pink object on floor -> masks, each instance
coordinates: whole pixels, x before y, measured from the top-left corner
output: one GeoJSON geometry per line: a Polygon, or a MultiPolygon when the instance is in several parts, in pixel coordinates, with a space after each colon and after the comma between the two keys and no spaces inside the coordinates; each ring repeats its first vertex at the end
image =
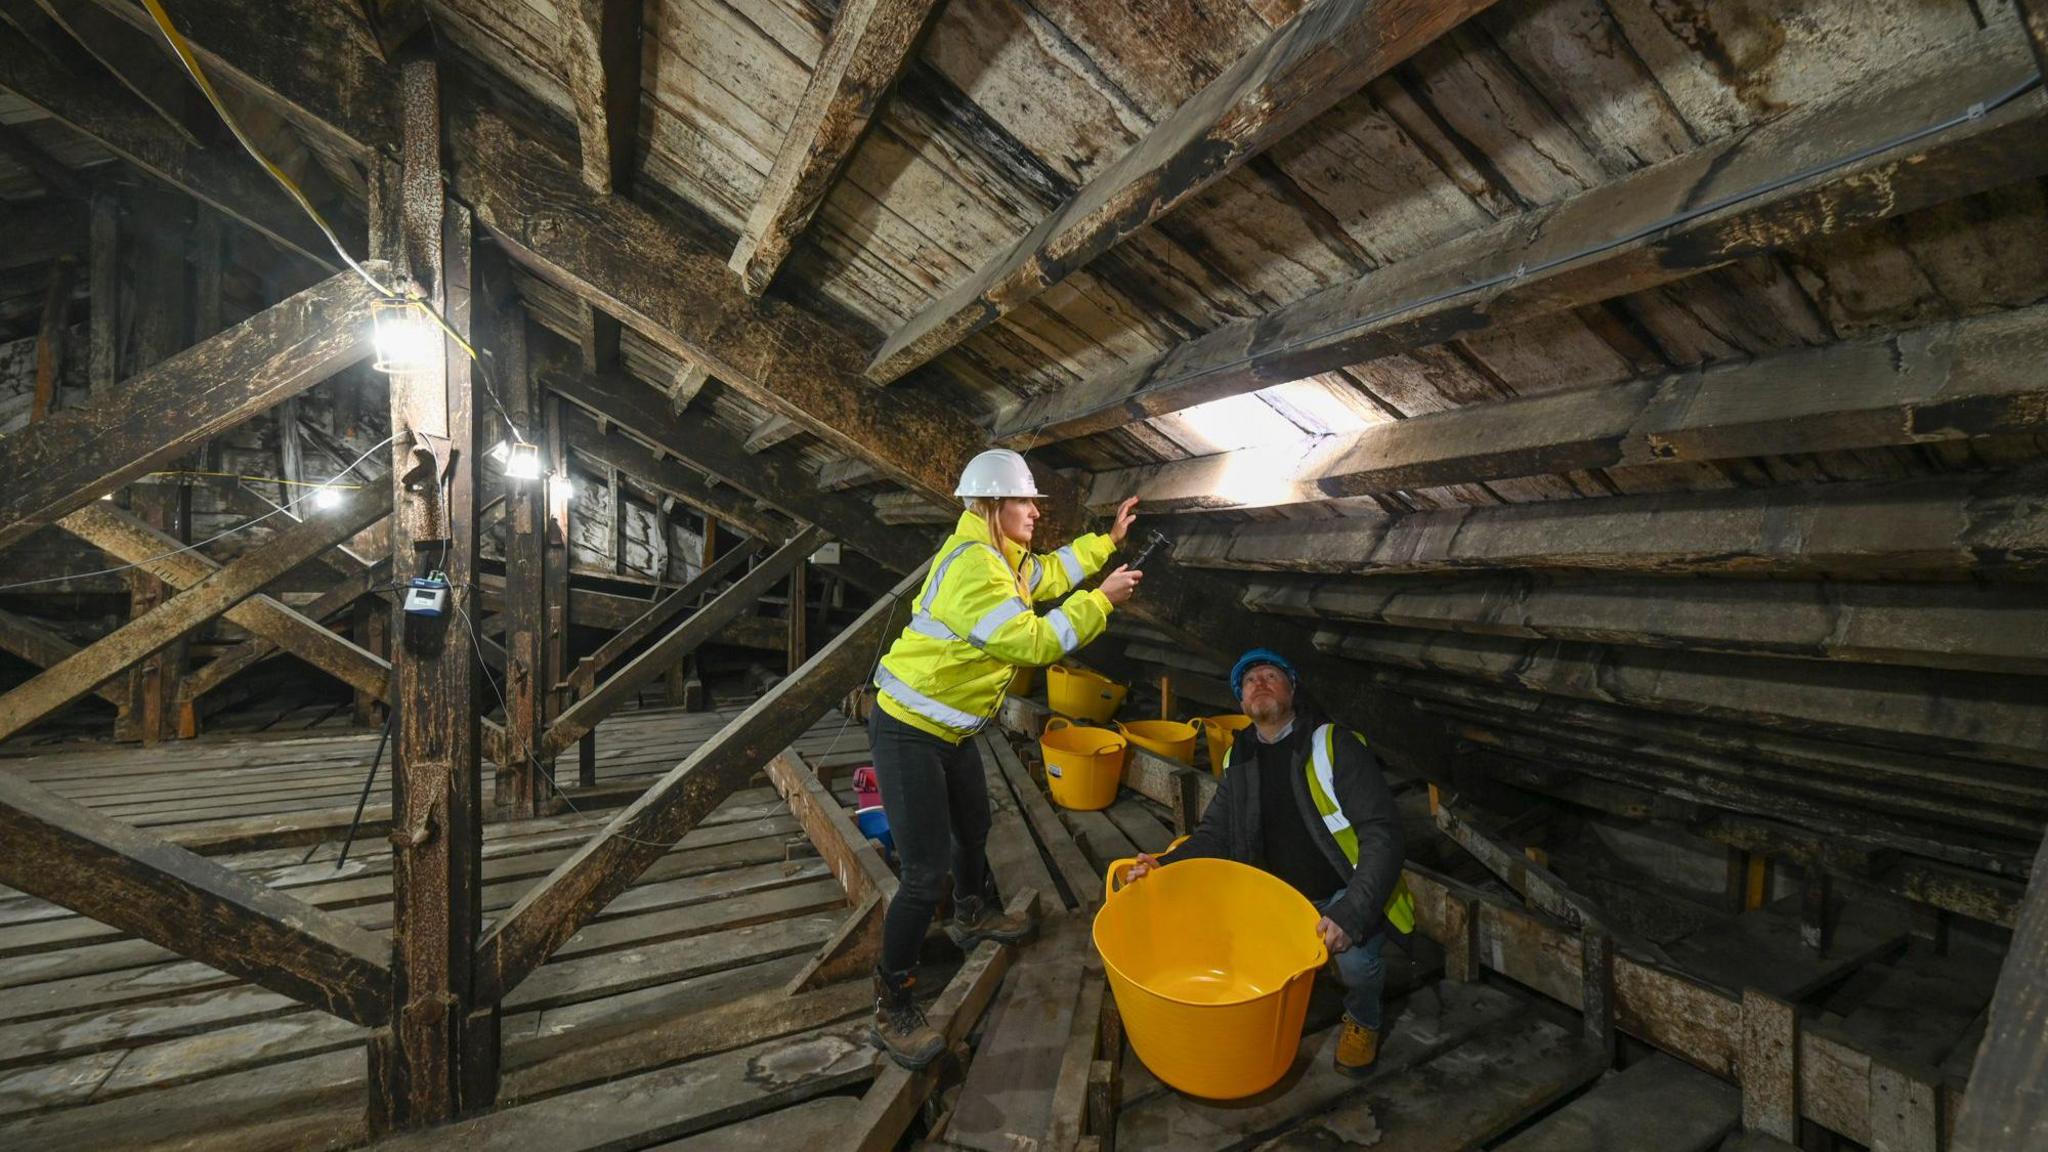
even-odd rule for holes
{"type": "Polygon", "coordinates": [[[857,808],[867,808],[879,806],[881,802],[875,769],[871,766],[863,766],[855,769],[853,776],[853,784],[856,794],[857,808]]]}

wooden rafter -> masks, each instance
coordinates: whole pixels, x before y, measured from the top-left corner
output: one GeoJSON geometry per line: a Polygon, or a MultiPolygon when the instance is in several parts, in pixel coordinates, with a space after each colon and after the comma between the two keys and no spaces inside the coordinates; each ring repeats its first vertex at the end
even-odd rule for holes
{"type": "Polygon", "coordinates": [[[1100,474],[1089,484],[1089,504],[1103,509],[1136,495],[1153,511],[1279,506],[1418,488],[1618,466],[1652,465],[1946,442],[2033,431],[2048,420],[2047,388],[2036,367],[2048,350],[2048,309],[2032,308],[1783,354],[1754,362],[1448,410],[1281,449],[1263,447],[1100,474]]]}
{"type": "Polygon", "coordinates": [[[872,381],[891,382],[1047,290],[1424,47],[1468,17],[1490,6],[1491,0],[1415,3],[1380,0],[1317,0],[1215,78],[1006,251],[963,280],[889,336],[866,371],[872,381]]]}
{"type": "Polygon", "coordinates": [[[797,673],[785,678],[658,781],[499,919],[479,944],[476,967],[480,999],[500,1000],[733,791],[787,743],[789,733],[804,730],[868,673],[876,643],[900,627],[908,609],[908,596],[924,575],[920,567],[811,658],[797,673]]]}
{"type": "Polygon", "coordinates": [[[188,109],[200,96],[175,60],[159,44],[148,41],[150,34],[114,17],[91,0],[33,0],[43,11],[137,98],[156,112],[168,127],[195,148],[203,145],[188,124],[188,109]]]}
{"type": "Polygon", "coordinates": [[[840,172],[911,59],[939,0],[850,0],[838,9],[831,37],[811,77],[729,263],[749,295],[762,295],[827,197],[840,172]]]}
{"type": "Polygon", "coordinates": [[[360,1025],[384,1022],[389,1004],[388,946],[378,937],[337,916],[269,888],[253,878],[57,796],[7,771],[0,773],[0,881],[360,1025]]]}
{"type": "Polygon", "coordinates": [[[369,305],[373,291],[352,273],[330,278],[124,381],[108,401],[60,414],[0,439],[0,474],[13,478],[0,495],[0,548],[167,463],[284,398],[307,389],[370,352],[369,305]],[[181,414],[176,421],[161,418],[167,411],[181,414]]]}
{"type": "Polygon", "coordinates": [[[175,641],[253,595],[295,567],[358,532],[389,513],[389,501],[368,497],[351,503],[325,517],[312,518],[287,529],[267,543],[212,572],[145,615],[131,621],[0,698],[0,740],[14,734],[175,641]]]}
{"type": "MultiPolygon", "coordinates": [[[[180,716],[191,717],[198,701],[239,673],[288,649],[257,635],[225,651],[183,678],[176,691],[180,716]]],[[[389,559],[361,568],[355,575],[346,577],[296,613],[324,629],[324,622],[352,606],[389,578],[389,559]]],[[[388,703],[389,663],[359,647],[369,667],[381,666],[380,674],[357,690],[378,701],[388,703]]]]}
{"type": "Polygon", "coordinates": [[[566,0],[558,6],[561,57],[577,122],[584,182],[591,191],[600,193],[623,192],[630,185],[635,166],[636,135],[641,96],[641,45],[643,0],[566,0]]]}
{"type": "MultiPolygon", "coordinates": [[[[71,657],[80,650],[78,646],[37,623],[0,609],[0,648],[37,667],[46,669],[71,657]]],[[[125,693],[103,683],[94,692],[109,703],[122,707],[129,703],[125,693]]]]}
{"type": "Polygon", "coordinates": [[[18,125],[0,125],[0,155],[5,155],[32,172],[57,197],[83,201],[90,197],[91,190],[85,179],[30,140],[18,125]]]}
{"type": "Polygon", "coordinates": [[[565,416],[567,438],[572,454],[600,467],[617,469],[638,483],[667,494],[707,515],[715,516],[748,535],[779,543],[791,531],[787,521],[758,507],[737,488],[727,485],[714,486],[699,472],[628,437],[616,427],[606,432],[580,408],[571,408],[565,416]]]}
{"type": "Polygon", "coordinates": [[[994,436],[1012,447],[1069,439],[1405,350],[1511,328],[1524,321],[1665,283],[1739,259],[2048,172],[2048,155],[2026,146],[2048,126],[2048,99],[2037,88],[1976,119],[1969,110],[2013,92],[2033,72],[2033,62],[2006,29],[1991,29],[1914,60],[1834,99],[1648,167],[1558,203],[1511,217],[1355,280],[1339,283],[1265,315],[1229,324],[1173,348],[1156,360],[1027,402],[999,423],[994,436]],[[1862,151],[1959,116],[1950,128],[1866,155],[1862,151]],[[1812,170],[1835,156],[1846,159],[1825,172],[1812,170]],[[1815,141],[1830,142],[1823,156],[1815,156],[1815,141]]]}
{"type": "Polygon", "coordinates": [[[751,537],[720,556],[694,578],[652,605],[638,618],[609,638],[588,656],[581,659],[564,680],[568,688],[579,699],[587,696],[595,687],[598,677],[716,586],[761,549],[763,541],[751,537]]]}

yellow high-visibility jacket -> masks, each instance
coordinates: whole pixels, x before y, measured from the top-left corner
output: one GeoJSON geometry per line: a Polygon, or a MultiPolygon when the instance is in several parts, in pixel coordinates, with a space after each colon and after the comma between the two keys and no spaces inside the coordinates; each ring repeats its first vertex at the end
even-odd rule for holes
{"type": "Polygon", "coordinates": [[[902,722],[957,744],[996,714],[1016,667],[1053,664],[1102,634],[1113,605],[1101,591],[1090,589],[1040,617],[1019,593],[1018,574],[1036,602],[1059,598],[1101,568],[1114,549],[1107,534],[1088,534],[1049,554],[1032,554],[1005,539],[1000,555],[990,542],[987,521],[967,511],[938,552],[914,606],[910,622],[881,661],[875,680],[880,708],[902,722]]]}

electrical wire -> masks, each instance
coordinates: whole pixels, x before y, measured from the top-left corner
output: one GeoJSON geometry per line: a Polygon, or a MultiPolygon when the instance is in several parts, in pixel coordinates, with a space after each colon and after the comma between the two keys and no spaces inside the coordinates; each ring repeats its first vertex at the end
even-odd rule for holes
{"type": "MultiPolygon", "coordinates": [[[[314,485],[315,490],[279,506],[268,512],[199,541],[134,562],[93,571],[74,573],[0,585],[0,593],[11,592],[19,589],[126,572],[188,552],[195,551],[222,539],[241,533],[275,516],[289,512],[316,495],[319,489],[329,485],[314,485]]],[[[347,475],[370,456],[392,443],[395,437],[387,437],[344,467],[335,478],[347,475]]]]}
{"type": "Polygon", "coordinates": [[[296,481],[284,478],[215,471],[189,470],[163,470],[146,474],[148,478],[164,479],[219,478],[233,479],[247,483],[263,483],[276,485],[280,487],[325,488],[340,491],[353,491],[365,486],[358,484],[345,485],[316,481],[296,481]]]}

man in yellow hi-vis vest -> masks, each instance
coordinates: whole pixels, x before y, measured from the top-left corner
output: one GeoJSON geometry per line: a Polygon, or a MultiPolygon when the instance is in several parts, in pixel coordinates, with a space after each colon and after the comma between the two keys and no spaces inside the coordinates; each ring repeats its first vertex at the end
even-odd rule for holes
{"type": "Polygon", "coordinates": [[[1345,1011],[1334,1062],[1339,1071],[1360,1076],[1376,1061],[1384,971],[1381,950],[1388,930],[1407,935],[1414,927],[1413,900],[1401,878],[1403,851],[1397,807],[1364,737],[1296,710],[1299,673],[1285,657],[1269,649],[1254,649],[1239,659],[1231,673],[1232,689],[1253,725],[1239,732],[1225,759],[1222,780],[1198,828],[1179,847],[1157,857],[1142,856],[1126,871],[1126,882],[1183,858],[1218,857],[1255,865],[1292,885],[1323,912],[1316,928],[1332,956],[1344,993],[1345,1011]]]}

